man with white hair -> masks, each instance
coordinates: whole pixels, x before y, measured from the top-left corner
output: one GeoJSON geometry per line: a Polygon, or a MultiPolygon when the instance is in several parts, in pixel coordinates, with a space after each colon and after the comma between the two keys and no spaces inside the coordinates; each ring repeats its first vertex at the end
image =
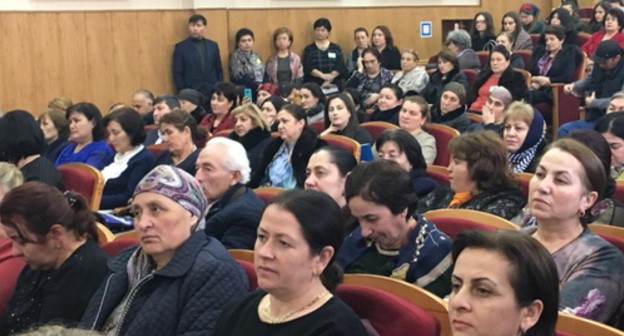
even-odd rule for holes
{"type": "Polygon", "coordinates": [[[226,248],[253,249],[256,237],[257,228],[264,205],[263,201],[246,185],[249,180],[251,170],[245,149],[240,143],[224,137],[217,137],[210,140],[201,151],[196,161],[196,179],[201,185],[209,204],[209,210],[206,218],[205,233],[218,239],[226,248]]]}

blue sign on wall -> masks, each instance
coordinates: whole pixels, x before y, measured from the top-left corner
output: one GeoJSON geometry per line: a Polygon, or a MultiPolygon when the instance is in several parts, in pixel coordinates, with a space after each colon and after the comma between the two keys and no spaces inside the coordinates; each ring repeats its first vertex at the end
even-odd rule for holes
{"type": "Polygon", "coordinates": [[[420,37],[423,38],[431,38],[432,36],[432,22],[430,21],[421,21],[420,24],[420,37]]]}

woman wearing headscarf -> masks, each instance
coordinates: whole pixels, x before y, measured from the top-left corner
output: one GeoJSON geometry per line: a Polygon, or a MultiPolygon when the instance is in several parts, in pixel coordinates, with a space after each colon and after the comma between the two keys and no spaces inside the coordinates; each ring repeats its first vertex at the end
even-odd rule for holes
{"type": "Polygon", "coordinates": [[[512,172],[534,172],[540,156],[545,146],[545,137],[546,129],[544,120],[540,112],[528,104],[521,102],[514,102],[509,107],[504,120],[504,130],[503,139],[508,151],[509,167],[512,172]]]}

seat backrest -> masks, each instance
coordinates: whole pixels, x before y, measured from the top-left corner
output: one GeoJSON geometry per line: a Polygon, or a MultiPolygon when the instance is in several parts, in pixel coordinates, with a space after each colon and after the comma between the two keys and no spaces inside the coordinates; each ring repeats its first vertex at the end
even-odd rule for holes
{"type": "Polygon", "coordinates": [[[227,137],[232,133],[233,129],[224,129],[219,131],[215,133],[214,133],[212,137],[227,137]]]}
{"type": "Polygon", "coordinates": [[[431,315],[422,309],[393,294],[374,288],[357,285],[342,284],[338,286],[335,294],[353,309],[358,316],[362,319],[368,320],[377,333],[381,336],[411,336],[416,334],[420,336],[435,336],[439,335],[439,326],[437,320],[431,315]]]}
{"type": "Polygon", "coordinates": [[[439,209],[425,212],[423,216],[434,223],[436,227],[446,234],[452,239],[456,237],[458,233],[464,230],[469,229],[495,230],[500,229],[519,229],[517,225],[506,219],[492,214],[474,210],[466,209],[439,209]]]}
{"type": "Polygon", "coordinates": [[[116,239],[114,240],[109,242],[103,245],[102,248],[109,257],[112,257],[116,255],[121,251],[131,246],[137,245],[138,243],[136,240],[132,239],[116,239]]]}
{"type": "Polygon", "coordinates": [[[428,165],[426,169],[426,175],[431,178],[437,182],[441,184],[448,184],[449,182],[447,167],[436,165],[428,165]]]}
{"type": "Polygon", "coordinates": [[[514,174],[518,179],[520,183],[520,189],[526,200],[528,198],[529,190],[529,183],[534,174],[525,172],[519,172],[521,173],[516,173],[514,174]]]}
{"type": "Polygon", "coordinates": [[[361,156],[361,145],[355,140],[345,136],[333,134],[328,134],[321,137],[321,139],[325,140],[328,144],[336,146],[341,147],[352,152],[355,159],[359,163],[361,156]]]}
{"type": "Polygon", "coordinates": [[[101,247],[102,246],[114,240],[115,236],[114,235],[108,227],[107,227],[101,223],[97,222],[96,224],[96,228],[98,237],[98,243],[101,247]]]}
{"type": "Polygon", "coordinates": [[[325,121],[323,120],[320,120],[313,122],[308,125],[317,135],[320,135],[325,129],[325,121]]]}
{"type": "Polygon", "coordinates": [[[99,210],[101,200],[104,187],[104,178],[100,171],[96,168],[87,164],[74,162],[56,166],[62,177],[63,183],[66,189],[80,194],[86,199],[90,209],[95,211],[99,210]]]}
{"type": "Polygon", "coordinates": [[[624,332],[618,330],[605,324],[597,322],[587,319],[560,312],[558,316],[556,327],[557,333],[561,332],[573,336],[624,336],[624,332]]]}
{"type": "Polygon", "coordinates": [[[247,276],[249,285],[249,289],[252,291],[258,288],[258,283],[254,265],[253,263],[245,260],[235,258],[235,259],[238,263],[244,270],[247,276]]]}
{"type": "Polygon", "coordinates": [[[343,284],[354,285],[358,285],[376,288],[400,297],[413,304],[421,308],[433,316],[438,322],[441,328],[440,336],[451,336],[451,331],[448,316],[448,311],[447,304],[440,298],[424,289],[404,281],[384,276],[368,274],[344,274],[343,284]]]}
{"type": "Polygon", "coordinates": [[[624,202],[624,180],[616,180],[616,189],[613,195],[614,198],[621,202],[624,202]]]}
{"type": "Polygon", "coordinates": [[[134,230],[131,230],[123,232],[116,234],[113,240],[115,241],[124,239],[127,240],[132,240],[136,242],[140,241],[139,240],[137,231],[133,229],[134,230]]]}
{"type": "Polygon", "coordinates": [[[260,187],[253,190],[256,194],[265,204],[274,197],[285,190],[284,188],[272,187],[260,187]]]}
{"type": "Polygon", "coordinates": [[[531,73],[528,71],[524,69],[514,68],[513,71],[520,73],[523,77],[528,88],[529,86],[530,88],[531,80],[531,73]]]}
{"type": "MultiPolygon", "coordinates": [[[[533,45],[535,46],[539,45],[540,35],[540,34],[531,33],[530,35],[532,42],[533,45]]],[[[518,50],[514,50],[514,52],[520,51],[518,50]]]]}
{"type": "Polygon", "coordinates": [[[624,228],[610,225],[600,224],[591,224],[587,226],[591,231],[602,238],[618,248],[624,253],[624,228]]]}
{"type": "Polygon", "coordinates": [[[577,46],[581,47],[584,44],[591,38],[591,34],[584,32],[578,32],[577,35],[577,43],[576,41],[577,46]]]}
{"type": "MultiPolygon", "coordinates": [[[[594,9],[591,7],[582,7],[584,8],[579,8],[578,13],[579,17],[583,19],[587,19],[591,20],[594,14],[594,9]]],[[[581,34],[582,32],[578,33],[581,34]]]]}
{"type": "Polygon", "coordinates": [[[244,260],[253,264],[254,262],[254,252],[253,250],[243,249],[228,249],[228,251],[233,258],[239,260],[244,260]]]}
{"type": "Polygon", "coordinates": [[[457,137],[460,135],[459,131],[449,126],[441,124],[433,123],[427,123],[424,127],[425,131],[433,135],[436,140],[436,146],[437,154],[433,164],[447,167],[450,162],[450,154],[448,150],[448,144],[452,138],[457,137]]]}
{"type": "Polygon", "coordinates": [[[365,122],[359,125],[362,126],[370,134],[373,140],[373,142],[377,140],[378,136],[384,131],[388,129],[396,129],[400,128],[396,125],[391,123],[380,121],[372,121],[368,122],[365,122]]]}
{"type": "Polygon", "coordinates": [[[477,51],[476,54],[480,62],[482,68],[483,68],[489,63],[490,53],[489,51],[477,51]]]}
{"type": "Polygon", "coordinates": [[[581,58],[578,63],[572,78],[572,82],[574,82],[581,79],[585,77],[588,59],[587,60],[587,55],[583,52],[581,52],[580,55],[581,58]]]}
{"type": "MultiPolygon", "coordinates": [[[[10,257],[3,260],[0,264],[0,316],[2,316],[6,308],[6,305],[13,295],[18,277],[25,265],[24,261],[22,257],[10,257]]],[[[8,238],[0,239],[0,250],[5,251],[12,248],[12,241],[8,238]]]]}
{"type": "Polygon", "coordinates": [[[469,87],[473,87],[478,77],[478,72],[474,69],[463,69],[461,70],[465,75],[469,84],[469,87]]]}
{"type": "MultiPolygon", "coordinates": [[[[515,50],[512,52],[521,56],[524,64],[525,65],[524,70],[531,71],[531,65],[532,51],[530,50],[515,50]]],[[[539,38],[539,33],[538,36],[539,38]]]]}
{"type": "Polygon", "coordinates": [[[165,152],[167,149],[167,148],[166,144],[162,143],[158,144],[150,145],[147,146],[147,150],[151,152],[156,159],[160,157],[164,151],[165,152]]]}

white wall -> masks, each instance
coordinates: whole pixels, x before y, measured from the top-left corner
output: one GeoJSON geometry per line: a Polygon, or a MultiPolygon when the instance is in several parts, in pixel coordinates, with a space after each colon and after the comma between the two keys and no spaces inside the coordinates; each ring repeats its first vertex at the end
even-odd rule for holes
{"type": "Polygon", "coordinates": [[[445,5],[470,6],[479,5],[480,0],[0,0],[0,11],[67,11],[74,10],[78,11],[95,10],[132,10],[210,8],[268,8],[291,7],[339,7],[343,6],[350,7],[381,6],[420,6],[445,5]]]}

